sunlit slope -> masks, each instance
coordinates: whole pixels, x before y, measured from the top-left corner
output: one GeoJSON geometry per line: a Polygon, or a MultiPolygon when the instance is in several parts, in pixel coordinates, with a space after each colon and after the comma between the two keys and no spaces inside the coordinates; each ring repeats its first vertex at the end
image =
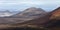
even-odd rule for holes
{"type": "Polygon", "coordinates": [[[58,8],[53,11],[52,11],[50,19],[60,19],[60,7],[58,8]]]}

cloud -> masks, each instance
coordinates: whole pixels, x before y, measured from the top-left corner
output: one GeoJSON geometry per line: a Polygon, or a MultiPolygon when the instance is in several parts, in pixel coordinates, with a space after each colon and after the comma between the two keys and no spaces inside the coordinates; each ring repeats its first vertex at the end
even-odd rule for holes
{"type": "Polygon", "coordinates": [[[50,1],[46,0],[0,0],[0,4],[12,4],[13,5],[18,4],[16,5],[23,4],[27,4],[36,5],[40,5],[51,4],[59,4],[60,6],[60,1],[59,3],[60,0],[48,0],[50,1]]]}
{"type": "Polygon", "coordinates": [[[31,6],[36,7],[40,7],[46,10],[51,10],[55,7],[59,7],[60,5],[60,1],[59,3],[60,0],[0,0],[0,9],[21,9],[29,7],[33,7],[31,6]]]}

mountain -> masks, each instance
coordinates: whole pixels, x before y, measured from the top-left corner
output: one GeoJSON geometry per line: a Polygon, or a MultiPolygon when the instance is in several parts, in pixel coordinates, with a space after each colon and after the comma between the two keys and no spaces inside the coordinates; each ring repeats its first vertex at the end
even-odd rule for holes
{"type": "Polygon", "coordinates": [[[0,23],[13,23],[11,24],[16,23],[20,23],[28,21],[35,19],[40,18],[45,16],[47,12],[46,13],[43,9],[39,8],[32,7],[30,8],[29,8],[22,12],[17,13],[19,14],[14,15],[9,18],[10,17],[4,18],[0,18],[0,23]],[[8,19],[9,19],[9,20],[8,21],[8,19]]]}
{"type": "Polygon", "coordinates": [[[45,16],[41,17],[39,15],[39,18],[32,19],[32,20],[21,23],[22,24],[25,26],[31,27],[35,26],[36,28],[36,26],[39,27],[43,27],[52,28],[57,27],[55,28],[60,27],[60,7],[58,7],[58,8],[52,11],[53,12],[48,12],[45,16]]]}
{"type": "Polygon", "coordinates": [[[18,17],[25,18],[35,17],[40,16],[40,17],[45,15],[45,13],[46,13],[43,9],[39,8],[32,7],[27,9],[21,13],[16,14],[14,17],[18,17]]]}
{"type": "MultiPolygon", "coordinates": [[[[50,13],[51,14],[49,18],[49,21],[48,21],[46,26],[52,28],[57,27],[55,28],[60,27],[60,7],[57,8],[50,13]]],[[[60,30],[60,29],[59,28],[59,30],[60,30]]]]}
{"type": "Polygon", "coordinates": [[[10,17],[4,18],[0,18],[0,24],[3,24],[1,25],[0,26],[2,27],[0,29],[4,29],[2,28],[7,27],[7,28],[10,27],[14,27],[12,28],[18,27],[22,27],[28,25],[29,26],[30,25],[34,25],[32,26],[38,25],[39,27],[44,25],[42,24],[45,24],[48,20],[48,16],[47,11],[46,13],[43,9],[39,8],[38,8],[33,7],[29,8],[23,11],[24,12],[19,12],[18,14],[14,15],[9,18],[10,17]],[[22,24],[23,24],[23,25],[22,26],[22,24]]]}
{"type": "Polygon", "coordinates": [[[39,18],[45,16],[47,12],[46,12],[42,9],[41,8],[31,7],[32,8],[28,8],[22,12],[12,16],[10,17],[19,18],[20,18],[20,20],[26,21],[31,20],[37,18],[39,18]]]}
{"type": "Polygon", "coordinates": [[[30,8],[29,8],[24,11],[13,16],[13,17],[18,18],[16,17],[20,18],[21,21],[22,19],[22,23],[20,24],[28,24],[37,25],[41,26],[39,25],[45,24],[48,20],[49,22],[48,17],[49,19],[49,13],[45,12],[43,9],[39,8],[32,7],[30,8]]]}
{"type": "Polygon", "coordinates": [[[0,17],[6,17],[11,16],[19,12],[20,11],[16,12],[18,11],[12,11],[12,12],[8,10],[4,11],[0,11],[0,17]]]}
{"type": "Polygon", "coordinates": [[[24,30],[27,26],[29,30],[29,27],[33,27],[36,28],[34,27],[39,28],[49,30],[58,30],[59,29],[60,30],[60,7],[59,7],[51,12],[48,12],[48,13],[43,10],[44,9],[32,7],[30,8],[29,8],[22,12],[19,12],[19,13],[12,16],[10,17],[12,18],[0,18],[0,23],[2,23],[4,24],[0,25],[2,29],[5,27],[7,28],[10,27],[16,28],[15,27],[21,28],[24,27],[24,30]],[[6,24],[5,23],[8,23],[8,25],[6,24]],[[10,25],[10,23],[11,23],[11,24],[10,25]]]}
{"type": "Polygon", "coordinates": [[[58,8],[51,12],[51,16],[50,19],[60,19],[60,7],[58,7],[58,8]]]}

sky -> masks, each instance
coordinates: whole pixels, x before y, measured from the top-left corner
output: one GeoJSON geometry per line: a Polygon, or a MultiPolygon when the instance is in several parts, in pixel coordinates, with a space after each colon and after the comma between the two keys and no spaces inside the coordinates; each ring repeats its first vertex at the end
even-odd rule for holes
{"type": "Polygon", "coordinates": [[[36,7],[44,9],[46,11],[51,11],[57,8],[58,7],[60,7],[60,0],[0,0],[0,12],[1,10],[5,10],[18,11],[22,11],[30,7],[36,7]]]}

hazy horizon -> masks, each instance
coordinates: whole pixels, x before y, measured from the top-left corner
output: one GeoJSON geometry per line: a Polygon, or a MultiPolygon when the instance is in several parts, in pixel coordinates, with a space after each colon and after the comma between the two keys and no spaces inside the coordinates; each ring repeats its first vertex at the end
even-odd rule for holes
{"type": "Polygon", "coordinates": [[[1,10],[5,10],[18,11],[22,11],[27,8],[32,7],[36,7],[44,9],[46,11],[53,11],[51,10],[55,9],[60,6],[60,0],[0,0],[0,12],[1,10]]]}

